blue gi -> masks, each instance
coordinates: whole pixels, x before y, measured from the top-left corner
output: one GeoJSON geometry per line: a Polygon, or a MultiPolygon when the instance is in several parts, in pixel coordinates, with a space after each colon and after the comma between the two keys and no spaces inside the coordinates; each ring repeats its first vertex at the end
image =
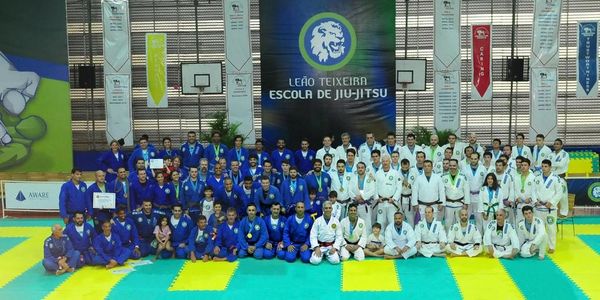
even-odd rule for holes
{"type": "Polygon", "coordinates": [[[91,215],[92,213],[92,203],[86,200],[85,194],[87,187],[86,183],[81,180],[77,188],[71,179],[62,185],[59,196],[59,209],[61,218],[69,218],[70,222],[72,222],[72,217],[75,212],[80,212],[91,215]]]}
{"type": "Polygon", "coordinates": [[[319,176],[315,174],[317,173],[312,173],[306,176],[305,180],[309,189],[313,189],[317,190],[317,199],[324,201],[328,199],[328,197],[331,185],[331,179],[328,173],[322,171],[319,176]]]}
{"type": "Polygon", "coordinates": [[[258,166],[262,167],[263,163],[268,160],[270,160],[270,158],[269,154],[265,151],[263,150],[261,153],[255,151],[257,150],[252,150],[250,154],[254,154],[257,156],[258,160],[257,159],[258,166]]]}
{"type": "Polygon", "coordinates": [[[170,217],[171,213],[171,206],[176,203],[174,199],[175,195],[175,189],[171,183],[165,183],[162,187],[157,184],[154,185],[154,191],[155,199],[154,197],[153,207],[154,207],[162,212],[167,216],[170,217]]]}
{"type": "Polygon", "coordinates": [[[149,165],[149,160],[152,159],[158,158],[158,152],[154,146],[149,144],[146,150],[145,151],[140,147],[136,147],[129,158],[128,162],[129,170],[136,170],[135,165],[136,161],[139,159],[143,159],[146,163],[146,165],[149,165]]]}
{"type": "Polygon", "coordinates": [[[306,214],[305,214],[301,222],[298,223],[295,215],[288,217],[284,230],[283,240],[284,242],[285,256],[285,260],[289,262],[294,262],[299,254],[302,262],[309,263],[311,254],[310,245],[310,232],[313,222],[312,218],[306,214]],[[287,249],[290,245],[294,245],[294,251],[288,251],[287,249]],[[307,250],[301,251],[300,249],[302,245],[307,245],[307,250]]]}
{"type": "MultiPolygon", "coordinates": [[[[91,215],[94,222],[94,226],[96,231],[100,234],[101,230],[102,223],[106,220],[110,220],[112,218],[114,209],[92,209],[91,215]]],[[[104,190],[100,189],[100,188],[96,182],[91,184],[86,191],[85,195],[87,203],[93,203],[93,193],[102,193],[107,192],[107,185],[104,186],[104,190]]]]}
{"type": "Polygon", "coordinates": [[[136,180],[131,182],[130,195],[130,200],[133,205],[132,209],[138,208],[142,206],[144,200],[148,200],[155,204],[155,197],[156,199],[155,190],[155,184],[148,180],[143,184],[138,181],[140,180],[136,180]]]}
{"type": "MultiPolygon", "coordinates": [[[[134,182],[139,181],[138,178],[137,170],[133,169],[134,170],[130,170],[127,178],[130,183],[134,182]]],[[[150,182],[156,182],[153,176],[152,171],[151,169],[147,168],[145,170],[147,176],[147,180],[150,182]]]]}
{"type": "Polygon", "coordinates": [[[234,186],[240,186],[243,182],[244,176],[241,170],[242,169],[240,169],[237,174],[233,174],[233,171],[229,170],[226,174],[226,177],[231,178],[234,186]]]}
{"type": "Polygon", "coordinates": [[[117,179],[113,180],[115,181],[108,182],[106,186],[108,192],[115,193],[116,201],[116,207],[125,207],[129,210],[126,211],[129,212],[135,207],[129,202],[130,196],[130,188],[131,184],[126,178],[124,182],[122,182],[117,179]]]}
{"type": "Polygon", "coordinates": [[[300,174],[304,175],[307,173],[311,170],[312,170],[313,164],[313,160],[316,156],[316,152],[312,149],[308,149],[307,154],[306,156],[303,156],[302,150],[297,150],[294,157],[296,165],[300,174]]]}
{"type": "Polygon", "coordinates": [[[114,220],[114,224],[111,229],[113,234],[118,235],[122,243],[122,246],[130,250],[131,254],[130,259],[139,259],[141,255],[141,249],[138,255],[135,251],[136,246],[139,250],[140,248],[139,235],[135,223],[129,218],[125,218],[125,220],[122,224],[116,216],[113,220],[114,220]]]}
{"type": "Polygon", "coordinates": [[[234,147],[234,148],[230,149],[227,154],[227,158],[228,164],[227,163],[228,169],[231,165],[231,161],[237,160],[240,164],[240,169],[248,167],[249,153],[248,149],[242,147],[242,148],[238,149],[234,147]]]}
{"type": "MultiPolygon", "coordinates": [[[[176,169],[180,174],[179,182],[183,182],[189,178],[189,172],[186,168],[182,168],[180,167],[179,169],[176,169]]],[[[198,176],[200,177],[200,173],[198,176]]]]}
{"type": "Polygon", "coordinates": [[[175,182],[171,182],[172,188],[173,186],[172,198],[174,202],[174,204],[181,204],[182,206],[184,196],[183,187],[183,182],[181,181],[179,182],[177,182],[177,185],[175,182]]]}
{"type": "Polygon", "coordinates": [[[224,186],[224,179],[225,177],[223,173],[220,178],[221,179],[217,178],[214,174],[210,176],[209,176],[206,182],[206,185],[212,187],[213,191],[216,191],[220,189],[224,186]]]}
{"type": "Polygon", "coordinates": [[[186,251],[188,256],[193,251],[197,259],[201,259],[205,255],[211,255],[214,248],[214,243],[213,238],[215,238],[213,228],[210,226],[205,226],[204,230],[200,230],[198,226],[194,226],[190,233],[188,238],[186,251]]]}
{"type": "Polygon", "coordinates": [[[80,256],[77,263],[77,267],[81,267],[87,264],[89,265],[93,263],[93,257],[95,254],[93,247],[92,242],[96,235],[96,231],[94,230],[93,226],[86,222],[83,222],[83,231],[81,235],[77,232],[76,228],[75,223],[68,223],[63,233],[68,237],[72,244],[73,248],[79,252],[80,256]]]}
{"type": "Polygon", "coordinates": [[[242,173],[243,177],[247,177],[248,176],[252,177],[253,182],[254,181],[257,181],[262,176],[263,170],[261,167],[256,167],[254,170],[249,167],[249,166],[243,169],[242,168],[242,173]]]}
{"type": "Polygon", "coordinates": [[[226,156],[228,152],[229,151],[227,146],[221,143],[220,145],[215,145],[211,143],[209,144],[208,144],[204,151],[204,157],[208,160],[209,166],[209,171],[213,171],[214,169],[215,164],[217,163],[220,158],[226,158],[226,156]]]}
{"type": "Polygon", "coordinates": [[[201,180],[192,181],[191,178],[183,182],[183,197],[182,201],[183,209],[187,210],[189,214],[193,221],[197,220],[202,210],[201,201],[204,196],[204,191],[205,185],[201,180]]]}
{"type": "Polygon", "coordinates": [[[134,223],[136,227],[137,231],[139,235],[139,242],[141,254],[142,257],[155,253],[156,249],[151,247],[151,242],[155,239],[154,231],[159,219],[163,214],[157,210],[153,210],[150,214],[146,215],[143,210],[139,211],[133,211],[129,217],[134,223]]]}
{"type": "Polygon", "coordinates": [[[244,217],[239,224],[238,245],[239,243],[238,257],[242,258],[248,256],[248,246],[256,246],[253,256],[258,259],[262,259],[263,257],[264,246],[268,239],[268,233],[263,219],[257,216],[251,222],[248,217],[244,217]]]}
{"type": "Polygon", "coordinates": [[[264,215],[270,215],[270,209],[271,205],[275,203],[279,203],[283,205],[280,193],[278,189],[274,186],[270,186],[268,191],[266,192],[260,187],[255,193],[255,197],[254,202],[258,205],[257,209],[257,213],[261,213],[264,215]]]}
{"type": "Polygon", "coordinates": [[[228,192],[225,190],[225,186],[221,189],[215,191],[215,198],[223,203],[222,211],[226,211],[230,207],[235,207],[239,217],[240,215],[241,217],[244,211],[247,205],[244,201],[245,196],[244,192],[242,188],[238,186],[233,186],[232,191],[228,192]]]}
{"type": "Polygon", "coordinates": [[[171,235],[172,247],[174,248],[176,257],[183,259],[187,257],[187,253],[186,251],[188,247],[188,240],[190,233],[194,226],[193,222],[187,215],[182,215],[179,220],[179,222],[176,227],[172,224],[170,224],[172,234],[171,235]]]}
{"type": "Polygon", "coordinates": [[[128,248],[122,247],[122,242],[119,237],[119,236],[115,234],[111,234],[109,239],[102,234],[95,236],[93,244],[97,254],[94,258],[94,265],[107,265],[111,259],[114,259],[119,265],[123,265],[126,260],[130,258],[131,252],[128,248]]]}
{"type": "Polygon", "coordinates": [[[115,172],[117,172],[119,168],[124,167],[122,168],[127,168],[127,160],[125,154],[119,150],[116,155],[110,150],[101,154],[97,161],[99,169],[106,173],[106,182],[108,182],[116,179],[117,175],[113,174],[107,172],[108,169],[112,169],[115,172]]]}
{"type": "Polygon", "coordinates": [[[226,221],[226,216],[222,211],[221,214],[217,216],[216,213],[211,214],[210,218],[208,220],[208,226],[209,226],[215,230],[223,223],[226,221]]]}
{"type": "Polygon", "coordinates": [[[48,272],[55,272],[59,269],[58,260],[62,257],[66,257],[68,266],[72,268],[76,268],[78,264],[80,257],[80,252],[74,249],[71,242],[67,236],[63,236],[58,239],[51,236],[45,240],[44,245],[44,258],[42,264],[48,272]]]}
{"type": "Polygon", "coordinates": [[[296,163],[294,157],[294,153],[290,150],[285,148],[281,154],[277,148],[276,150],[272,151],[271,156],[271,160],[274,168],[280,172],[282,171],[281,165],[284,160],[288,160],[291,167],[292,166],[296,166],[296,163]]]}
{"type": "Polygon", "coordinates": [[[283,182],[280,189],[285,211],[285,215],[288,216],[295,214],[295,206],[297,202],[302,202],[305,204],[305,208],[309,206],[309,201],[308,188],[306,183],[304,179],[300,178],[296,178],[295,181],[289,178],[283,182]]]}
{"type": "Polygon", "coordinates": [[[188,142],[183,143],[181,147],[182,165],[186,168],[194,167],[198,167],[200,160],[204,154],[204,149],[201,143],[196,141],[193,145],[188,142]]]}
{"type": "Polygon", "coordinates": [[[215,247],[220,247],[220,252],[217,254],[213,252],[214,255],[221,258],[227,258],[228,261],[232,262],[236,260],[237,256],[232,253],[237,248],[239,252],[238,237],[239,227],[239,223],[237,220],[230,229],[228,222],[222,223],[218,228],[216,237],[215,242],[215,247]]]}
{"type": "Polygon", "coordinates": [[[163,159],[166,157],[170,157],[171,159],[177,156],[180,156],[181,158],[181,154],[179,150],[177,149],[162,149],[158,154],[158,158],[163,159]]]}
{"type": "Polygon", "coordinates": [[[271,249],[264,249],[263,256],[266,259],[270,259],[276,256],[280,259],[285,259],[285,255],[286,251],[285,247],[279,251],[277,248],[279,243],[283,241],[284,232],[285,228],[286,218],[282,216],[279,217],[276,224],[272,224],[271,220],[271,216],[265,216],[263,219],[268,231],[268,242],[271,243],[272,247],[271,249]]]}
{"type": "Polygon", "coordinates": [[[323,214],[322,207],[322,203],[325,202],[318,198],[313,199],[312,202],[309,198],[309,205],[304,207],[306,207],[306,213],[308,213],[313,219],[314,220],[319,217],[323,214]]]}

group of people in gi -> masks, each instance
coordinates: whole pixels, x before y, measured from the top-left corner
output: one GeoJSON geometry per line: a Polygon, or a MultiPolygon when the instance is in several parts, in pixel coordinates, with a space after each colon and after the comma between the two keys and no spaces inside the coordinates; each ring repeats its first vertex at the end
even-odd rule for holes
{"type": "Polygon", "coordinates": [[[307,139],[303,139],[297,152],[287,149],[285,139],[278,139],[275,150],[268,154],[259,138],[251,150],[243,147],[243,138],[237,135],[232,149],[221,143],[219,132],[213,132],[210,143],[206,146],[197,141],[195,132],[189,132],[185,143],[178,149],[173,148],[170,138],[163,138],[163,148],[159,152],[143,135],[128,158],[115,140],[110,144],[111,149],[100,157],[94,183],[88,187],[81,179],[81,170],[74,169],[70,180],[62,186],[59,200],[60,214],[66,226],[53,225],[51,236],[45,241],[43,266],[49,271],[58,273],[71,272],[84,265],[101,265],[111,268],[122,264],[127,260],[153,255],[154,259],[175,257],[194,261],[233,261],[240,257],[252,256],[258,259],[278,258],[293,263],[298,257],[305,263],[320,264],[323,258],[334,264],[352,257],[361,261],[367,256],[405,259],[414,256],[476,256],[483,252],[491,257],[505,258],[537,256],[541,259],[556,250],[556,218],[568,213],[566,182],[564,178],[570,158],[560,139],[554,140],[554,151],[545,145],[544,136],[538,134],[534,148],[524,145],[525,135],[516,134],[516,145],[503,145],[499,139],[493,139],[490,150],[479,144],[476,135],[470,134],[466,143],[458,141],[456,135],[450,135],[446,145],[438,145],[438,137],[432,134],[429,145],[417,146],[414,134],[408,134],[404,146],[397,145],[395,133],[388,133],[383,143],[377,142],[373,133],[365,133],[365,143],[353,147],[349,133],[341,134],[341,144],[335,149],[332,135],[323,136],[323,148],[313,151],[307,139]],[[116,209],[99,209],[92,206],[92,195],[96,192],[115,193],[116,209]],[[150,159],[163,158],[163,169],[150,169],[150,159]]]}

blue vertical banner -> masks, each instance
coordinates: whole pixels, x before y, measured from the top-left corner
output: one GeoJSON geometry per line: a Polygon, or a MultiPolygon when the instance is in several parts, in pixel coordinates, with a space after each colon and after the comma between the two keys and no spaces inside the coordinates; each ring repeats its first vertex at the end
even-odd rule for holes
{"type": "Polygon", "coordinates": [[[396,105],[395,88],[395,1],[389,0],[368,1],[358,0],[326,0],[304,1],[282,0],[274,1],[260,0],[262,137],[269,143],[274,143],[279,136],[295,142],[306,136],[314,145],[319,145],[324,133],[338,135],[342,132],[349,132],[356,138],[369,131],[381,135],[389,131],[395,132],[396,105]]]}
{"type": "Polygon", "coordinates": [[[587,21],[583,22],[578,22],[578,45],[577,68],[577,87],[576,94],[577,98],[596,98],[598,95],[598,41],[598,22],[592,22],[587,21]]]}

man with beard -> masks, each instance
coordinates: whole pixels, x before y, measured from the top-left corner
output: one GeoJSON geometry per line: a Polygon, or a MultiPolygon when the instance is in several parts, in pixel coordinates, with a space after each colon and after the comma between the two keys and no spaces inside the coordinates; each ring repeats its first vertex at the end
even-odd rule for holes
{"type": "Polygon", "coordinates": [[[417,253],[415,236],[412,228],[408,223],[404,222],[404,216],[401,211],[397,211],[394,216],[394,222],[388,225],[385,231],[385,240],[386,244],[384,248],[385,259],[394,259],[401,258],[407,259],[417,253]]]}
{"type": "Polygon", "coordinates": [[[331,264],[337,264],[340,262],[339,251],[343,240],[343,236],[340,223],[337,219],[332,217],[332,203],[326,200],[323,204],[323,215],[316,219],[310,232],[310,242],[313,252],[310,258],[311,264],[317,265],[321,263],[324,255],[327,259],[331,264]]]}
{"type": "Polygon", "coordinates": [[[474,257],[479,255],[482,251],[482,237],[480,232],[475,225],[470,223],[468,209],[462,208],[459,212],[459,222],[453,224],[448,231],[448,244],[445,250],[452,256],[465,256],[474,257]]]}

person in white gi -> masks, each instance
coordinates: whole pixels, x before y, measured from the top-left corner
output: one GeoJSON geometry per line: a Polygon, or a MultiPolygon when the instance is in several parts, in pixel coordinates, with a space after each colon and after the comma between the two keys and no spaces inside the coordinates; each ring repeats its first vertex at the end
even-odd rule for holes
{"type": "Polygon", "coordinates": [[[440,176],[446,173],[449,161],[451,159],[452,159],[453,148],[446,148],[443,152],[443,159],[438,161],[434,163],[434,167],[433,172],[437,174],[440,174],[440,176]]]}
{"type": "Polygon", "coordinates": [[[447,240],[446,233],[444,228],[440,221],[439,221],[434,218],[434,212],[432,207],[425,207],[425,218],[421,220],[415,228],[416,248],[420,254],[426,257],[438,256],[441,257],[445,256],[445,252],[447,240]]]}
{"type": "Polygon", "coordinates": [[[310,258],[310,263],[317,265],[321,263],[324,255],[331,264],[337,264],[340,262],[339,251],[343,241],[343,236],[340,221],[332,217],[332,204],[328,201],[323,202],[323,215],[316,219],[310,231],[310,242],[313,252],[310,258]]]}
{"type": "Polygon", "coordinates": [[[483,155],[486,150],[486,148],[478,143],[478,141],[476,133],[470,133],[468,137],[468,139],[469,141],[467,146],[471,146],[473,149],[473,151],[480,154],[480,157],[483,157],[483,155]]]}
{"type": "Polygon", "coordinates": [[[439,141],[439,137],[437,135],[433,134],[430,138],[430,145],[425,147],[423,151],[426,155],[426,160],[430,160],[435,164],[439,163],[437,162],[441,162],[444,156],[444,151],[441,146],[438,145],[439,141]]]}
{"type": "Polygon", "coordinates": [[[460,209],[467,209],[471,202],[469,184],[466,178],[458,169],[458,161],[455,159],[451,159],[449,165],[450,173],[441,177],[444,185],[446,200],[444,225],[448,229],[459,220],[457,214],[460,209]]]}
{"type": "Polygon", "coordinates": [[[550,148],[544,144],[545,140],[545,136],[542,134],[538,134],[536,137],[536,145],[533,147],[532,152],[534,163],[532,167],[536,175],[541,173],[541,164],[543,160],[548,159],[552,152],[550,148]]]}
{"type": "Polygon", "coordinates": [[[417,254],[415,234],[412,227],[407,223],[403,221],[404,217],[401,211],[397,211],[394,216],[394,223],[388,225],[385,231],[385,236],[384,259],[394,259],[402,257],[406,259],[417,254]]]}
{"type": "Polygon", "coordinates": [[[486,171],[486,173],[493,173],[496,171],[495,168],[495,164],[496,163],[492,162],[492,153],[490,152],[485,152],[483,155],[483,160],[482,165],[486,171]]]}
{"type": "Polygon", "coordinates": [[[368,132],[365,136],[366,142],[360,145],[358,149],[358,158],[360,162],[364,162],[365,164],[370,165],[371,163],[371,152],[374,150],[381,150],[382,147],[380,143],[376,141],[374,136],[372,132],[368,132]]]}
{"type": "Polygon", "coordinates": [[[411,202],[416,215],[418,210],[420,216],[423,216],[425,212],[425,207],[430,206],[434,208],[434,214],[440,216],[446,200],[445,191],[441,176],[432,172],[432,162],[427,160],[424,163],[424,174],[417,177],[413,185],[413,192],[411,202]]]}
{"type": "Polygon", "coordinates": [[[356,158],[357,149],[353,148],[349,148],[346,153],[346,157],[347,159],[345,160],[346,166],[346,172],[351,173],[356,173],[356,168],[358,161],[356,158]]]}
{"type": "Polygon", "coordinates": [[[506,170],[506,163],[504,159],[498,159],[495,164],[495,170],[494,174],[496,177],[501,190],[502,200],[501,198],[501,203],[503,203],[504,208],[507,212],[507,220],[512,224],[516,224],[516,211],[514,187],[514,182],[513,178],[506,170]]]}
{"type": "Polygon", "coordinates": [[[516,213],[515,224],[517,224],[523,219],[522,208],[526,205],[533,205],[537,198],[535,186],[535,176],[530,169],[530,160],[525,158],[520,164],[520,172],[515,176],[514,185],[515,198],[516,208],[516,213]]]}
{"type": "Polygon", "coordinates": [[[459,161],[463,159],[464,148],[468,145],[459,141],[458,140],[456,135],[454,134],[449,134],[448,137],[448,144],[444,145],[443,147],[444,149],[449,148],[453,148],[452,158],[459,160],[459,161]]]}
{"type": "Polygon", "coordinates": [[[556,233],[557,229],[556,225],[557,211],[557,206],[563,194],[560,178],[551,172],[551,161],[546,159],[542,161],[542,173],[535,178],[535,187],[537,199],[534,203],[536,217],[537,217],[544,221],[548,238],[549,253],[554,253],[556,246],[556,233]]]}
{"type": "Polygon", "coordinates": [[[410,167],[410,163],[408,159],[403,159],[401,162],[401,168],[399,173],[402,181],[401,190],[400,200],[397,207],[401,210],[406,218],[406,221],[412,226],[414,226],[414,213],[411,209],[412,187],[414,183],[418,176],[417,171],[410,167]]]}
{"type": "Polygon", "coordinates": [[[356,148],[352,146],[351,142],[351,136],[348,132],[344,132],[340,136],[342,144],[336,148],[336,152],[338,159],[342,159],[346,161],[347,161],[347,150],[350,149],[355,149],[356,152],[356,148]]]}
{"type": "Polygon", "coordinates": [[[330,174],[331,180],[331,190],[337,192],[337,201],[341,206],[341,218],[346,217],[347,207],[351,201],[349,193],[349,184],[351,179],[352,173],[346,172],[346,165],[344,160],[339,159],[336,164],[336,172],[330,174]]]}
{"type": "MultiPolygon", "coordinates": [[[[412,167],[413,166],[417,165],[416,156],[418,152],[423,152],[423,148],[419,145],[415,145],[416,139],[415,135],[413,133],[409,133],[406,137],[406,145],[402,146],[401,148],[400,155],[400,159],[407,159],[410,161],[412,167]]],[[[426,155],[424,155],[423,160],[426,159],[426,155]]]]}
{"type": "Polygon", "coordinates": [[[386,154],[392,156],[390,155],[394,152],[398,152],[399,154],[401,150],[401,146],[396,143],[396,139],[395,134],[394,132],[388,132],[386,136],[386,144],[382,146],[381,153],[382,156],[386,154]]]}
{"type": "Polygon", "coordinates": [[[424,172],[424,168],[423,164],[426,159],[425,157],[425,153],[421,151],[418,151],[416,154],[416,164],[413,165],[412,161],[411,164],[411,169],[415,170],[418,175],[422,175],[424,172]]]}
{"type": "Polygon", "coordinates": [[[512,149],[511,158],[516,159],[516,157],[521,156],[528,159],[532,160],[533,159],[531,151],[529,147],[523,144],[525,139],[525,135],[521,133],[517,133],[519,134],[516,134],[516,144],[512,149]]]}
{"type": "Polygon", "coordinates": [[[463,157],[465,158],[460,161],[459,162],[459,169],[463,169],[470,165],[470,158],[472,153],[474,153],[474,151],[472,147],[470,146],[466,146],[464,149],[464,154],[463,157]]]}
{"type": "Polygon", "coordinates": [[[537,254],[540,260],[544,260],[547,243],[547,238],[543,221],[539,218],[534,216],[532,207],[528,205],[522,208],[522,212],[525,219],[520,221],[517,227],[517,232],[521,246],[520,251],[520,255],[525,258],[529,258],[537,254]]]}
{"type": "Polygon", "coordinates": [[[391,169],[391,157],[387,154],[383,156],[382,167],[380,170],[375,173],[375,177],[377,193],[377,201],[374,206],[374,210],[377,213],[376,218],[377,222],[381,224],[384,227],[393,222],[394,213],[398,210],[398,205],[402,188],[401,183],[401,178],[397,171],[391,169]]]}
{"type": "Polygon", "coordinates": [[[490,222],[485,229],[483,240],[484,246],[490,258],[507,258],[512,259],[517,255],[520,249],[519,239],[515,230],[512,225],[505,221],[505,210],[498,210],[496,213],[496,219],[490,222]]]}
{"type": "Polygon", "coordinates": [[[482,236],[476,225],[469,223],[469,214],[468,209],[462,209],[459,211],[460,217],[460,221],[452,225],[449,230],[447,237],[448,243],[446,250],[452,257],[459,256],[465,256],[474,257],[479,255],[482,251],[482,236]]]}
{"type": "MultiPolygon", "coordinates": [[[[501,140],[497,138],[494,138],[492,141],[492,149],[488,152],[490,152],[492,156],[491,161],[492,164],[495,164],[495,161],[497,161],[503,153],[503,149],[501,149],[501,140]]],[[[509,146],[508,148],[512,149],[509,145],[506,146],[509,146]]]]}
{"type": "Polygon", "coordinates": [[[483,219],[483,228],[487,227],[487,226],[495,217],[496,211],[505,209],[502,202],[503,196],[495,174],[491,173],[486,176],[485,181],[485,186],[481,187],[479,198],[479,212],[483,219]]]}
{"type": "MultiPolygon", "coordinates": [[[[484,184],[484,179],[487,174],[485,168],[480,164],[479,159],[479,153],[473,153],[470,158],[470,162],[469,166],[461,170],[469,182],[470,191],[470,195],[471,199],[479,199],[479,195],[481,188],[484,184]]],[[[481,215],[479,206],[480,201],[472,201],[469,206],[470,214],[475,216],[475,222],[481,232],[482,231],[483,225],[482,215],[481,215]]]]}
{"type": "Polygon", "coordinates": [[[552,172],[561,178],[561,182],[564,191],[563,196],[560,201],[560,205],[559,216],[568,216],[568,194],[567,183],[565,179],[566,172],[567,172],[570,160],[569,154],[563,150],[563,141],[560,139],[556,139],[554,142],[554,151],[550,154],[548,158],[552,163],[552,172]]]}
{"type": "Polygon", "coordinates": [[[324,158],[325,154],[331,154],[332,156],[332,160],[334,161],[338,161],[337,150],[332,147],[331,148],[332,141],[332,137],[326,134],[323,138],[323,147],[316,152],[316,158],[321,160],[324,161],[324,158]]]}
{"type": "Polygon", "coordinates": [[[373,199],[376,195],[376,186],[374,177],[366,173],[366,164],[360,161],[357,165],[357,174],[352,174],[349,186],[349,194],[350,198],[353,202],[358,204],[358,215],[365,221],[367,228],[371,228],[372,220],[372,211],[371,204],[373,199]]]}
{"type": "Polygon", "coordinates": [[[340,251],[341,260],[344,261],[349,259],[352,253],[356,260],[360,261],[364,260],[365,256],[364,250],[366,246],[368,235],[364,220],[358,217],[357,205],[353,203],[349,205],[348,212],[348,216],[344,218],[341,222],[342,231],[344,240],[340,251]]]}

